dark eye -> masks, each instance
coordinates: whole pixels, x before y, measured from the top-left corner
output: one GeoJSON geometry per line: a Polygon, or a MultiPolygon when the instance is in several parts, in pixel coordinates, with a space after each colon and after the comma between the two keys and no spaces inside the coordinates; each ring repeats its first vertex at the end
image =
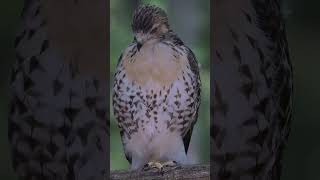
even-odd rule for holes
{"type": "Polygon", "coordinates": [[[133,40],[135,43],[137,40],[135,36],[133,40]]]}

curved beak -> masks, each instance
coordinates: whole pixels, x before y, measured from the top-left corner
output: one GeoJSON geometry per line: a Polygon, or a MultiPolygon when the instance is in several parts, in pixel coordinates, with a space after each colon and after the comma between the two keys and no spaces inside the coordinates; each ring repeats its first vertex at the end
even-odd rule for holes
{"type": "Polygon", "coordinates": [[[137,42],[137,47],[138,51],[140,51],[140,47],[141,48],[143,44],[139,42],[137,42]]]}

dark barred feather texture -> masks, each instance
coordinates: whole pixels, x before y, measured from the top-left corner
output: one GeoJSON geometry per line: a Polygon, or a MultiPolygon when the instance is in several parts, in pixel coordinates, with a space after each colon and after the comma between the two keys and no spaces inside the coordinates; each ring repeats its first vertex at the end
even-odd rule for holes
{"type": "Polygon", "coordinates": [[[20,180],[101,180],[106,178],[106,173],[109,169],[108,154],[108,106],[109,102],[106,82],[90,76],[86,76],[77,71],[77,66],[73,64],[66,64],[61,55],[55,49],[50,47],[50,42],[47,37],[46,30],[46,19],[41,14],[41,8],[38,0],[27,0],[23,11],[21,28],[17,36],[15,43],[17,61],[13,69],[11,80],[11,108],[9,118],[9,139],[11,144],[13,164],[16,173],[20,180]]]}
{"type": "Polygon", "coordinates": [[[279,180],[281,176],[283,153],[289,135],[292,110],[292,94],[293,88],[292,67],[290,61],[284,23],[281,13],[280,0],[241,0],[239,5],[232,0],[216,2],[214,12],[214,46],[214,58],[212,64],[212,75],[211,83],[213,87],[212,100],[212,115],[213,123],[211,127],[212,149],[212,179],[219,180],[279,180]]]}
{"type": "Polygon", "coordinates": [[[159,23],[159,24],[163,23],[167,26],[169,26],[168,21],[168,19],[166,13],[161,8],[151,5],[147,5],[143,6],[140,6],[142,7],[136,9],[134,13],[132,24],[132,28],[133,32],[138,32],[149,33],[152,29],[154,24],[159,23]]]}

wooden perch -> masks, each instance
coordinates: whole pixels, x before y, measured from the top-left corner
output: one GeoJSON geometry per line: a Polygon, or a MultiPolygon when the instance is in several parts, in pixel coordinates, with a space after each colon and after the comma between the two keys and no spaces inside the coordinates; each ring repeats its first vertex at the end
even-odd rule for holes
{"type": "Polygon", "coordinates": [[[210,178],[210,165],[188,165],[186,166],[180,166],[164,168],[162,172],[156,169],[153,169],[145,171],[139,170],[135,171],[131,171],[119,170],[111,171],[110,179],[113,180],[161,180],[165,179],[168,180],[183,180],[187,179],[192,180],[209,180],[210,178]]]}

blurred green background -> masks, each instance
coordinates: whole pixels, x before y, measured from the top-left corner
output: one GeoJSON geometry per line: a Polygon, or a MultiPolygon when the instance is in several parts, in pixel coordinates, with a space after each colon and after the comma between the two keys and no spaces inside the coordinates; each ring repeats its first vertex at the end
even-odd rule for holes
{"type": "MultiPolygon", "coordinates": [[[[320,1],[316,0],[286,0],[284,12],[287,18],[287,31],[291,58],[294,66],[295,104],[294,118],[292,122],[292,128],[288,146],[285,156],[283,180],[316,180],[320,179],[319,167],[320,157],[320,114],[318,109],[320,100],[320,48],[319,44],[320,40],[320,14],[318,9],[320,6],[320,1]]],[[[204,113],[202,113],[196,128],[205,127],[193,137],[201,138],[201,141],[196,141],[197,146],[201,151],[197,158],[202,161],[208,160],[208,138],[207,134],[209,130],[208,118],[208,87],[204,84],[209,82],[208,69],[209,58],[208,53],[209,44],[208,40],[209,14],[209,0],[190,0],[192,1],[180,0],[169,1],[161,0],[156,1],[150,0],[146,2],[155,3],[166,9],[169,15],[171,26],[195,53],[202,66],[203,95],[207,97],[203,99],[202,109],[204,113]],[[189,12],[188,8],[193,8],[189,12]]],[[[8,87],[8,81],[10,72],[10,68],[14,61],[13,41],[21,10],[23,1],[15,0],[3,0],[0,6],[0,105],[0,180],[15,180],[14,175],[12,170],[7,137],[8,87]]],[[[130,31],[130,24],[133,8],[138,1],[132,0],[111,0],[111,62],[113,71],[116,62],[122,50],[132,41],[133,37],[130,31]]],[[[128,164],[124,160],[122,148],[119,143],[119,133],[113,121],[111,123],[112,136],[111,143],[111,156],[112,160],[111,165],[112,169],[126,168],[128,164]]]]}
{"type": "MultiPolygon", "coordinates": [[[[200,110],[198,121],[195,126],[190,145],[191,155],[192,159],[199,163],[209,163],[210,145],[210,106],[209,102],[210,90],[210,64],[210,18],[210,0],[204,0],[200,1],[196,0],[146,0],[142,1],[124,0],[110,0],[110,6],[111,10],[110,15],[110,35],[111,39],[110,44],[110,57],[111,62],[110,71],[111,82],[113,82],[113,76],[118,59],[121,53],[133,40],[133,35],[131,31],[131,22],[134,9],[140,4],[154,4],[162,8],[167,12],[170,26],[186,44],[188,46],[192,49],[201,65],[202,95],[200,110]]],[[[110,129],[111,127],[110,149],[111,169],[127,169],[129,165],[125,157],[117,125],[112,112],[110,129]]]]}

